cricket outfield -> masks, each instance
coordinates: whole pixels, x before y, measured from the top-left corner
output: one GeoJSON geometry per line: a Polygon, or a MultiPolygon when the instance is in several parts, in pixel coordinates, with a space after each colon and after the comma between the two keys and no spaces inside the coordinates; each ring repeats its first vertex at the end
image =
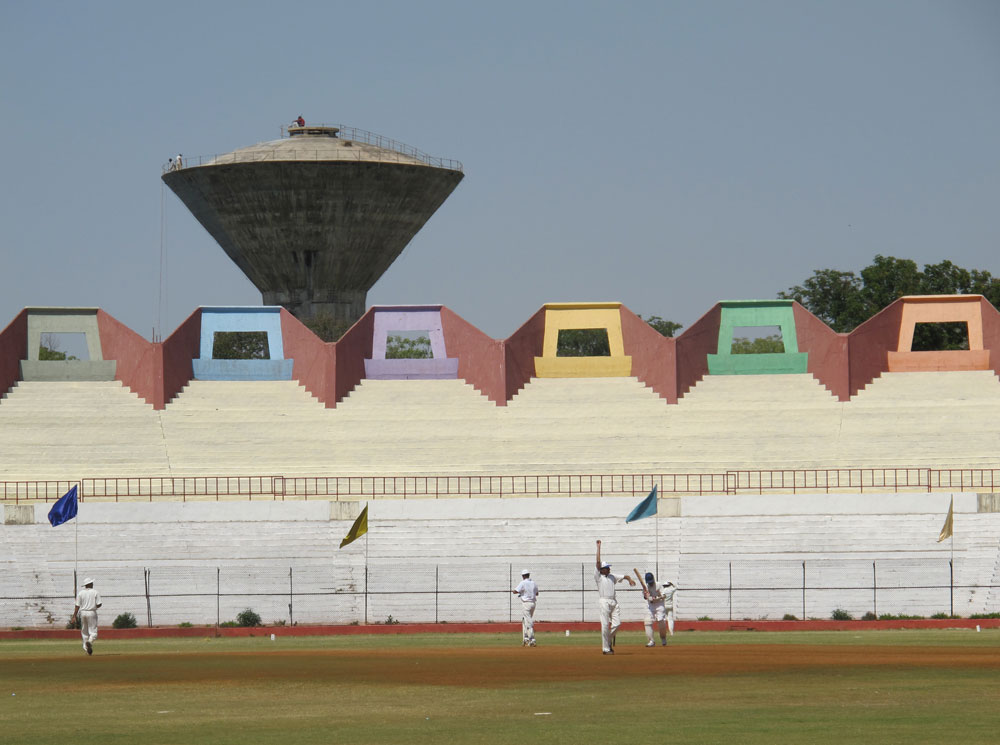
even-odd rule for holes
{"type": "Polygon", "coordinates": [[[2,641],[0,649],[0,740],[15,745],[63,743],[112,745],[218,743],[303,745],[314,743],[543,743],[637,742],[774,744],[779,743],[962,742],[995,743],[1000,722],[997,687],[1000,671],[1000,631],[992,629],[781,633],[679,632],[667,647],[645,648],[643,633],[620,633],[615,656],[601,656],[598,633],[541,634],[538,648],[520,648],[517,634],[481,634],[315,637],[98,640],[93,657],[85,656],[78,641],[2,641]]]}

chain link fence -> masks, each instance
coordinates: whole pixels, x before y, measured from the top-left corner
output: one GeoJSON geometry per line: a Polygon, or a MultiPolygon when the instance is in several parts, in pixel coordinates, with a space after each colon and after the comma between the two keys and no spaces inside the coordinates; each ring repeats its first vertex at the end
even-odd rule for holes
{"type": "MultiPolygon", "coordinates": [[[[451,563],[401,566],[397,563],[372,561],[353,565],[167,566],[136,568],[95,564],[86,569],[103,598],[102,625],[109,626],[118,614],[133,613],[140,626],[203,625],[231,623],[242,610],[252,608],[267,625],[298,624],[510,622],[520,619],[520,605],[511,592],[520,580],[520,565],[451,563]]],[[[726,561],[682,558],[678,566],[663,566],[661,579],[677,583],[676,609],[678,619],[748,620],[829,618],[837,608],[859,619],[867,613],[931,617],[936,614],[963,615],[998,611],[997,584],[961,584],[956,581],[956,567],[947,559],[809,560],[726,561]]],[[[6,574],[0,593],[0,627],[64,627],[72,611],[75,589],[85,577],[71,569],[41,577],[6,574]]],[[[531,571],[541,590],[536,618],[540,620],[598,622],[597,601],[592,563],[533,564],[531,571]]],[[[644,606],[640,591],[621,584],[618,591],[623,620],[641,620],[644,606]]]]}

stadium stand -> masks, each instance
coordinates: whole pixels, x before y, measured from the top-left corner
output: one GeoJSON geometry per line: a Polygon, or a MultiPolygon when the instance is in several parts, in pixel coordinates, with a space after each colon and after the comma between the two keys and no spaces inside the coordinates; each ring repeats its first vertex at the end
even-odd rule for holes
{"type": "Polygon", "coordinates": [[[594,537],[603,537],[623,567],[655,568],[681,585],[680,617],[828,617],[832,609],[919,613],[997,611],[1000,570],[1000,314],[980,297],[961,296],[954,300],[903,298],[849,334],[836,334],[792,301],[723,301],[676,339],[662,337],[619,303],[549,303],[506,340],[490,339],[443,306],[374,307],[335,344],[322,342],[284,309],[198,308],[165,342],[148,342],[98,309],[26,309],[0,333],[0,486],[5,518],[0,530],[0,569],[5,576],[0,625],[47,625],[78,570],[102,575],[116,608],[162,623],[223,621],[251,603],[265,616],[317,622],[364,620],[504,620],[510,611],[509,580],[515,564],[536,567],[550,589],[546,618],[594,620],[590,565],[594,537]],[[83,328],[97,365],[43,364],[28,348],[56,322],[83,328]],[[915,324],[942,320],[969,324],[971,354],[912,351],[915,324]],[[729,336],[755,323],[779,326],[787,352],[755,360],[730,352],[729,336]],[[606,357],[561,358],[557,350],[559,331],[604,328],[612,352],[606,357]],[[219,333],[267,333],[268,355],[254,360],[214,359],[214,338],[219,333]],[[390,359],[386,339],[396,331],[428,331],[433,355],[424,361],[390,359]],[[49,505],[73,483],[83,494],[76,527],[52,530],[45,520],[49,505]],[[661,490],[657,518],[626,525],[623,517],[655,483],[661,490]],[[372,505],[369,536],[341,551],[336,548],[364,501],[372,505]],[[489,587],[479,603],[453,588],[471,573],[489,587]],[[951,496],[956,502],[955,535],[941,544],[936,541],[951,496]]]}

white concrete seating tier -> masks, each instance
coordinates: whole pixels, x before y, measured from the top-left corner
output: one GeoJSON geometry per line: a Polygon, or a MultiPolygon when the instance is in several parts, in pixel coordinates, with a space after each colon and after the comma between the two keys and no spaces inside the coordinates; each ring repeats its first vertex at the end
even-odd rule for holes
{"type": "MultiPolygon", "coordinates": [[[[125,609],[145,620],[142,568],[150,569],[154,623],[215,622],[217,582],[222,586],[221,621],[250,606],[269,621],[287,617],[287,592],[294,591],[297,621],[350,623],[361,615],[367,554],[370,619],[380,621],[390,614],[405,621],[434,620],[434,587],[440,589],[438,611],[442,620],[506,620],[511,606],[507,588],[527,566],[543,590],[540,620],[597,620],[593,583],[594,538],[599,536],[616,573],[656,569],[679,586],[678,611],[681,618],[729,618],[731,597],[733,618],[779,618],[787,612],[802,617],[803,561],[806,575],[806,617],[828,618],[835,607],[859,616],[873,608],[873,582],[877,582],[878,612],[928,615],[948,611],[950,544],[937,544],[942,494],[874,500],[866,509],[856,497],[765,498],[759,515],[741,514],[754,500],[718,498],[683,499],[682,517],[649,519],[626,525],[622,517],[635,503],[634,498],[369,503],[369,535],[342,550],[337,547],[352,520],[333,518],[328,503],[92,505],[82,514],[78,540],[80,571],[95,576],[106,599],[105,623],[125,609]],[[488,593],[470,593],[465,589],[471,577],[488,593]]],[[[0,601],[0,625],[45,625],[48,612],[63,624],[71,597],[75,530],[50,528],[39,505],[34,525],[0,525],[0,569],[6,577],[1,594],[7,598],[51,597],[55,601],[0,601]]],[[[981,588],[994,583],[999,556],[1000,513],[974,513],[975,497],[956,494],[955,610],[962,615],[996,610],[996,597],[981,588]]],[[[620,587],[623,619],[640,620],[644,606],[638,592],[620,587]]]]}
{"type": "Polygon", "coordinates": [[[116,475],[157,472],[169,473],[166,444],[160,426],[158,412],[116,381],[101,382],[19,382],[0,402],[0,479],[64,479],[90,475],[116,475]]]}
{"type": "Polygon", "coordinates": [[[790,469],[879,466],[968,467],[997,466],[1000,449],[1000,381],[989,372],[886,373],[849,402],[839,402],[810,375],[708,376],[672,406],[633,378],[533,379],[505,406],[498,407],[462,380],[364,381],[334,409],[327,409],[293,381],[192,381],[164,411],[157,412],[117,383],[21,383],[0,401],[0,479],[17,480],[133,475],[323,475],[625,473],[691,473],[743,469],[790,469]]]}

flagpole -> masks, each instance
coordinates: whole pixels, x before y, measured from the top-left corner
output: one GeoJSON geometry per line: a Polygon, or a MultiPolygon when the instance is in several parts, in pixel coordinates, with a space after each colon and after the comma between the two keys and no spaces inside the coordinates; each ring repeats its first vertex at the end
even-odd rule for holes
{"type": "Polygon", "coordinates": [[[654,515],[655,527],[655,570],[658,581],[660,577],[659,566],[659,520],[658,515],[654,515]]]}
{"type": "Polygon", "coordinates": [[[74,520],[75,549],[74,554],[74,574],[76,577],[78,570],[78,531],[80,519],[79,516],[79,508],[77,508],[77,514],[74,520]]]}

